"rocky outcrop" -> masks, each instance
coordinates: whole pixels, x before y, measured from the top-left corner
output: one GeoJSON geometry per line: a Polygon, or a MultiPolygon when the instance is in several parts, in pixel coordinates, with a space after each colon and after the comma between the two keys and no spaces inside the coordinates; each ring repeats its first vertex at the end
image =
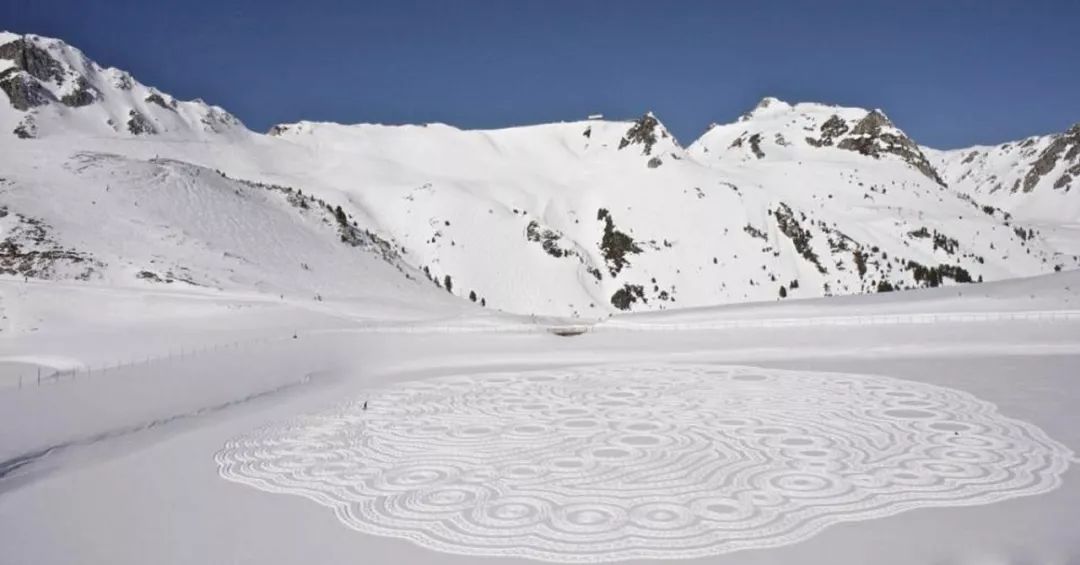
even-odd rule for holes
{"type": "Polygon", "coordinates": [[[1072,180],[1072,176],[1080,173],[1080,122],[1069,128],[1065,133],[1055,136],[1051,142],[1039,155],[1026,174],[1023,181],[1023,189],[1024,193],[1031,192],[1043,177],[1053,171],[1062,160],[1072,165],[1054,184],[1055,188],[1067,187],[1072,180]]]}
{"type": "Polygon", "coordinates": [[[157,105],[167,110],[171,111],[175,111],[176,105],[175,101],[172,101],[172,103],[167,102],[159,93],[153,93],[148,96],[145,99],[146,102],[157,105]]]}
{"type": "Polygon", "coordinates": [[[807,143],[816,147],[829,146],[833,146],[835,141],[849,131],[850,129],[845,121],[838,116],[834,114],[820,126],[821,137],[817,139],[809,137],[806,138],[807,143]]]}
{"type": "Polygon", "coordinates": [[[129,119],[127,123],[127,127],[129,132],[135,135],[156,134],[157,131],[154,125],[142,114],[136,110],[133,109],[129,111],[129,119]]]}
{"type": "Polygon", "coordinates": [[[752,151],[756,158],[760,159],[765,157],[765,153],[761,148],[761,141],[762,139],[760,133],[755,133],[748,138],[749,143],[752,151]]]}
{"type": "Polygon", "coordinates": [[[63,65],[52,57],[46,50],[39,47],[33,42],[26,38],[22,38],[5,44],[0,45],[0,59],[12,60],[16,68],[23,70],[38,80],[55,82],[59,85],[63,83],[65,73],[63,65]]]}
{"type": "Polygon", "coordinates": [[[0,242],[0,274],[27,278],[46,279],[69,277],[81,280],[87,280],[97,275],[105,265],[87,253],[65,247],[55,240],[51,232],[52,227],[41,220],[12,211],[5,206],[0,206],[0,233],[4,234],[0,242]]]}
{"type": "Polygon", "coordinates": [[[818,256],[813,250],[810,243],[812,236],[809,231],[801,226],[793,211],[788,205],[781,203],[773,213],[779,231],[791,240],[795,249],[802,257],[815,266],[818,271],[823,274],[828,273],[818,256]]]}
{"type": "Polygon", "coordinates": [[[863,155],[879,158],[884,154],[895,155],[940,185],[945,186],[945,184],[927,158],[913,141],[899,131],[886,116],[879,111],[875,110],[869,113],[852,128],[851,132],[836,144],[838,148],[857,152],[863,155]]]}
{"type": "MultiPolygon", "coordinates": [[[[639,144],[643,146],[643,155],[651,155],[653,147],[658,140],[656,133],[659,125],[659,122],[652,113],[647,113],[636,121],[621,140],[618,149],[623,149],[628,146],[634,144],[639,144]]],[[[667,135],[665,131],[663,135],[667,135]]]]}
{"type": "Polygon", "coordinates": [[[277,137],[285,134],[291,130],[290,126],[285,124],[278,124],[273,126],[267,131],[267,135],[277,137]]]}
{"type": "Polygon", "coordinates": [[[216,133],[223,133],[235,127],[242,127],[243,125],[240,121],[231,114],[215,106],[210,106],[200,99],[196,99],[195,102],[204,106],[208,109],[200,121],[206,131],[216,133]]]}
{"type": "Polygon", "coordinates": [[[47,104],[55,99],[51,92],[47,89],[36,79],[27,73],[15,68],[10,68],[0,74],[0,90],[3,90],[9,99],[12,106],[17,110],[24,111],[47,104]]]}
{"type": "Polygon", "coordinates": [[[644,289],[642,285],[623,284],[624,286],[615,292],[610,299],[612,305],[620,310],[627,311],[631,309],[632,304],[639,302],[647,302],[644,293],[644,289]]]}
{"type": "Polygon", "coordinates": [[[134,85],[134,80],[129,73],[122,71],[118,71],[113,82],[114,87],[123,91],[131,91],[134,85]]]}
{"type": "Polygon", "coordinates": [[[637,244],[632,237],[616,228],[612,217],[608,210],[602,208],[598,210],[597,219],[604,222],[604,231],[600,247],[609,271],[613,277],[618,275],[621,270],[629,265],[629,260],[625,257],[630,254],[638,254],[643,251],[637,244]]]}
{"type": "Polygon", "coordinates": [[[1077,163],[1066,170],[1055,182],[1053,186],[1056,189],[1061,189],[1063,188],[1068,191],[1074,178],[1080,177],[1080,163],[1077,163]]]}
{"type": "Polygon", "coordinates": [[[67,106],[72,107],[80,107],[89,105],[99,100],[101,95],[84,77],[79,77],[76,83],[75,89],[71,92],[61,97],[60,101],[67,106]]]}
{"type": "Polygon", "coordinates": [[[37,126],[33,114],[27,114],[13,130],[13,134],[20,139],[32,139],[37,137],[37,126]]]}
{"type": "Polygon", "coordinates": [[[560,258],[567,256],[575,252],[571,249],[563,249],[560,244],[563,234],[555,230],[542,227],[537,221],[533,220],[526,226],[526,239],[529,241],[540,243],[544,252],[553,257],[560,258]]]}

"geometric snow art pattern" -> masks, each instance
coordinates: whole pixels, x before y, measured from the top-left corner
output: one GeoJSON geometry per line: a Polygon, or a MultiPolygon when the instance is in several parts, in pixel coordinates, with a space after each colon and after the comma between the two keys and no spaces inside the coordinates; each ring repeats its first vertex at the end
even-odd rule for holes
{"type": "Polygon", "coordinates": [[[341,521],[359,532],[404,538],[437,551],[483,556],[511,556],[566,563],[700,557],[794,543],[838,522],[878,518],[915,508],[986,504],[1014,497],[1044,493],[1058,486],[1073,453],[1032,425],[999,415],[994,405],[957,390],[887,377],[708,365],[651,364],[453,376],[391,385],[328,411],[273,425],[228,442],[216,457],[221,477],[267,491],[303,495],[333,509],[341,521]]]}

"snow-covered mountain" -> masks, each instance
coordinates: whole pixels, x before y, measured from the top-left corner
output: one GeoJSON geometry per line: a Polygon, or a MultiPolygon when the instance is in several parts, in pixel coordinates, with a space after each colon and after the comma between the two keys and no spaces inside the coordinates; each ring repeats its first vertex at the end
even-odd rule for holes
{"type": "Polygon", "coordinates": [[[154,135],[177,139],[200,139],[249,133],[238,120],[221,108],[209,105],[200,100],[182,102],[163,92],[139,83],[127,72],[113,68],[102,68],[84,55],[81,51],[58,40],[32,35],[19,35],[0,31],[0,88],[7,96],[11,111],[0,112],[0,128],[23,138],[54,135],[119,136],[139,136],[154,135]]]}
{"type": "Polygon", "coordinates": [[[1075,222],[1080,219],[1080,200],[1073,189],[1080,189],[1080,123],[1076,123],[1063,133],[1030,137],[1022,140],[989,147],[984,146],[931,153],[937,167],[943,174],[950,187],[1011,210],[1017,217],[1054,222],[1063,220],[1075,222]]]}
{"type": "Polygon", "coordinates": [[[732,124],[716,125],[685,149],[652,113],[627,121],[591,120],[483,131],[463,130],[441,124],[394,126],[302,122],[276,126],[266,135],[251,132],[222,109],[199,102],[179,102],[115,69],[103,69],[57,39],[0,34],[0,84],[9,101],[0,105],[0,207],[0,271],[34,277],[103,279],[120,284],[191,284],[294,295],[349,294],[369,284],[410,285],[420,294],[437,287],[480,305],[514,312],[595,317],[613,312],[868,292],[1032,275],[1080,266],[1080,194],[1073,133],[1039,139],[1011,162],[993,147],[943,153],[919,146],[880,111],[766,100],[732,124]],[[1027,177],[1030,170],[1044,171],[1022,198],[1000,197],[986,179],[1027,177]]]}

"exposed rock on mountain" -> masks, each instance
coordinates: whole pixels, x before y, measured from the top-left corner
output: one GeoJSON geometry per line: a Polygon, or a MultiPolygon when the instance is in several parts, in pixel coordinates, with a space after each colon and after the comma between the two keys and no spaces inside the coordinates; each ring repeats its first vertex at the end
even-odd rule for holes
{"type": "Polygon", "coordinates": [[[1080,221],[1080,198],[1076,197],[1080,184],[1080,124],[1075,124],[1063,133],[1032,137],[995,146],[987,146],[947,151],[928,151],[945,180],[951,188],[963,194],[967,194],[999,209],[1008,210],[1020,218],[1041,221],[1080,221]]]}
{"type": "MultiPolygon", "coordinates": [[[[837,143],[837,148],[852,150],[878,159],[884,153],[892,153],[939,184],[944,184],[936,171],[916,144],[894,126],[882,112],[875,110],[869,113],[852,128],[850,133],[837,143]]],[[[825,126],[823,123],[823,134],[825,126]]]]}
{"type": "Polygon", "coordinates": [[[38,46],[31,36],[21,38],[12,40],[0,46],[0,59],[7,59],[11,61],[15,68],[24,71],[38,80],[63,84],[66,72],[63,65],[51,56],[48,51],[38,46]]]}
{"type": "Polygon", "coordinates": [[[1072,181],[1072,177],[1080,173],[1080,124],[1076,124],[1063,134],[1054,136],[1048,145],[1040,153],[1033,163],[1024,178],[1023,187],[1024,192],[1031,192],[1038,184],[1043,177],[1060,167],[1065,170],[1054,182],[1053,187],[1068,189],[1072,181]]]}
{"type": "Polygon", "coordinates": [[[178,103],[174,99],[167,102],[159,92],[140,84],[123,71],[100,67],[77,50],[59,40],[0,32],[0,89],[5,93],[11,109],[25,113],[22,117],[0,112],[0,125],[20,138],[43,137],[54,135],[86,134],[98,136],[161,135],[171,138],[202,139],[209,134],[235,137],[249,134],[235,118],[223,110],[200,101],[178,103]]]}
{"type": "MultiPolygon", "coordinates": [[[[880,111],[766,99],[733,123],[714,126],[685,150],[651,112],[631,121],[597,119],[494,130],[463,130],[443,124],[393,126],[304,122],[274,126],[266,136],[249,131],[227,111],[198,100],[182,103],[116,69],[102,68],[59,40],[0,33],[0,85],[8,101],[0,101],[0,205],[36,222],[48,227],[48,248],[31,247],[22,239],[4,247],[6,266],[26,264],[27,253],[93,268],[94,277],[131,284],[189,284],[313,298],[354,290],[374,272],[392,273],[397,284],[425,285],[445,300],[450,293],[470,304],[524,313],[591,317],[622,311],[884,291],[1031,275],[1080,266],[1080,235],[1072,226],[1080,216],[1080,129],[997,147],[945,152],[920,147],[880,111]]],[[[86,278],[78,269],[20,269],[34,277],[86,278]]]]}
{"type": "Polygon", "coordinates": [[[661,127],[659,122],[654,115],[650,112],[638,119],[621,140],[618,149],[623,149],[630,145],[635,144],[642,146],[642,154],[651,156],[653,147],[660,136],[667,137],[667,132],[661,127]]]}
{"type": "Polygon", "coordinates": [[[26,111],[47,104],[55,99],[52,93],[31,76],[24,73],[19,72],[17,68],[12,67],[0,73],[0,87],[8,97],[11,105],[15,110],[26,111]]]}

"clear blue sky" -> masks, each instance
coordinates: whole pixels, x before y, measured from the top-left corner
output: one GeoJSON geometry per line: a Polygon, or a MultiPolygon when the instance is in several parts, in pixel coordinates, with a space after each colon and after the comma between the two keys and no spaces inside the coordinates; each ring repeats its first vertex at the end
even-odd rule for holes
{"type": "Polygon", "coordinates": [[[1061,131],[1080,118],[1080,1],[900,1],[590,1],[462,0],[385,2],[297,0],[219,1],[89,0],[1,0],[0,29],[59,37],[77,46],[98,62],[131,71],[140,80],[182,98],[200,97],[227,108],[255,130],[300,119],[392,123],[441,121],[464,127],[490,127],[574,119],[599,111],[613,117],[632,117],[652,109],[685,144],[691,142],[712,121],[731,121],[767,94],[791,101],[816,101],[881,108],[920,143],[942,147],[998,142],[1033,134],[1061,131]]]}

